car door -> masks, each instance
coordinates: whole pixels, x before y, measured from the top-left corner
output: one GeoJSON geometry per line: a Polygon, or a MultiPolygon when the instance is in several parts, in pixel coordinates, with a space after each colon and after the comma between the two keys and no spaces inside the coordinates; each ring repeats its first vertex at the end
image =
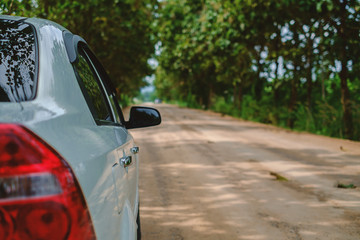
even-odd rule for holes
{"type": "MultiPolygon", "coordinates": [[[[132,136],[125,127],[121,128],[122,132],[126,137],[126,139],[121,139],[121,142],[125,142],[124,143],[121,149],[118,149],[119,162],[122,167],[119,171],[125,171],[125,175],[126,185],[125,187],[128,194],[126,197],[130,206],[132,212],[134,216],[137,216],[138,206],[139,202],[138,187],[139,166],[138,157],[139,147],[135,145],[134,140],[132,136]]],[[[125,121],[114,90],[111,86],[107,86],[108,97],[115,112],[115,117],[119,123],[124,123],[125,121]]],[[[116,134],[117,138],[120,138],[121,134],[117,130],[116,134]]]]}
{"type": "Polygon", "coordinates": [[[139,165],[137,155],[139,148],[135,146],[134,141],[129,133],[127,140],[122,149],[118,150],[119,155],[122,168],[125,170],[126,180],[126,188],[129,196],[126,196],[132,212],[135,217],[137,213],[138,199],[138,167],[139,165]]]}
{"type": "Polygon", "coordinates": [[[104,172],[104,176],[100,178],[100,181],[89,200],[89,205],[92,210],[92,214],[94,225],[98,235],[99,239],[134,239],[136,232],[136,224],[131,210],[129,198],[130,194],[129,189],[127,185],[128,177],[127,169],[122,165],[120,152],[129,153],[130,147],[127,143],[129,140],[128,133],[124,131],[118,111],[114,107],[113,99],[108,98],[110,95],[105,84],[102,79],[96,66],[93,62],[93,57],[88,47],[84,44],[78,45],[78,59],[74,66],[79,82],[80,87],[91,112],[97,125],[93,127],[94,131],[108,139],[108,142],[104,143],[109,145],[108,151],[102,158],[97,160],[105,162],[98,171],[104,172]],[[108,199],[114,197],[113,203],[110,207],[108,199]],[[108,187],[111,180],[113,187],[108,187]],[[107,190],[112,189],[112,194],[107,190]]]}
{"type": "Polygon", "coordinates": [[[124,127],[124,118],[122,112],[115,95],[115,91],[103,67],[91,51],[85,48],[84,50],[88,58],[88,60],[102,88],[110,107],[115,124],[114,127],[114,133],[119,146],[116,151],[117,153],[118,160],[112,167],[112,172],[114,179],[115,190],[118,197],[118,209],[119,213],[126,210],[123,208],[129,207],[133,215],[136,216],[138,200],[138,164],[137,157],[138,147],[135,146],[133,138],[124,127]]]}

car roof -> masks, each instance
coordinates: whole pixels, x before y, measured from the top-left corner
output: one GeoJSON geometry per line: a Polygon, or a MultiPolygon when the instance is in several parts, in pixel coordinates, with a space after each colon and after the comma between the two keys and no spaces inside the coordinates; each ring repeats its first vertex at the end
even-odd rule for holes
{"type": "Polygon", "coordinates": [[[11,20],[18,21],[26,19],[26,17],[17,16],[5,15],[0,15],[1,20],[2,19],[11,20]]]}

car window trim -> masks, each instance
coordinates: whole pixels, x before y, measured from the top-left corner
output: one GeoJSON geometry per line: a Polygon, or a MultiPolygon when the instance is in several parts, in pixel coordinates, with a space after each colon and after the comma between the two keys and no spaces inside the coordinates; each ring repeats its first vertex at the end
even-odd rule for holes
{"type": "Polygon", "coordinates": [[[36,98],[37,94],[38,85],[39,77],[39,71],[40,65],[39,60],[39,44],[38,40],[39,40],[37,31],[34,25],[25,21],[26,19],[27,18],[19,20],[29,25],[32,29],[34,33],[35,52],[35,70],[33,82],[33,90],[31,98],[28,99],[28,101],[34,100],[36,98]]]}
{"type": "Polygon", "coordinates": [[[110,121],[105,120],[101,120],[95,119],[96,124],[100,126],[111,126],[124,127],[124,126],[118,123],[110,121]]]}

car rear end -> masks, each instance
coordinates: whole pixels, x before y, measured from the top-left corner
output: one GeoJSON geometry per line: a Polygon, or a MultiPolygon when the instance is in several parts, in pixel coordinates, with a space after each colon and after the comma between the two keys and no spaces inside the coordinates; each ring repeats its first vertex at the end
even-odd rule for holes
{"type": "Polygon", "coordinates": [[[66,111],[66,107],[56,106],[56,101],[50,99],[51,95],[43,94],[36,98],[38,93],[39,57],[40,52],[37,40],[38,36],[34,26],[25,22],[25,19],[1,16],[0,21],[0,51],[1,55],[0,76],[0,227],[0,239],[8,240],[19,239],[95,239],[95,233],[85,197],[77,179],[72,169],[62,155],[53,148],[52,144],[56,144],[54,131],[47,135],[48,127],[61,121],[58,117],[66,111]],[[54,111],[45,105],[52,103],[58,111],[54,111]],[[50,101],[44,101],[47,95],[50,101]],[[48,135],[49,139],[44,140],[48,135]]]}
{"type": "Polygon", "coordinates": [[[94,231],[92,227],[90,218],[85,201],[78,183],[71,169],[66,162],[53,148],[31,131],[22,125],[11,123],[1,123],[0,128],[0,226],[1,239],[94,239],[94,231]]]}

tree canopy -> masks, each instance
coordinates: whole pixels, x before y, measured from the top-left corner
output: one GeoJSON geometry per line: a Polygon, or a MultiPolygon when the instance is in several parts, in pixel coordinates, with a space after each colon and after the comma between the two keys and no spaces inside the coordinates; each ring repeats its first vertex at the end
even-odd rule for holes
{"type": "Polygon", "coordinates": [[[159,9],[156,27],[158,40],[161,45],[161,53],[158,57],[159,64],[155,85],[162,98],[182,100],[194,105],[215,109],[224,113],[235,113],[243,118],[334,136],[360,140],[360,99],[359,95],[360,81],[360,0],[283,0],[279,1],[267,0],[250,1],[246,0],[174,0],[162,1],[159,9]]]}

